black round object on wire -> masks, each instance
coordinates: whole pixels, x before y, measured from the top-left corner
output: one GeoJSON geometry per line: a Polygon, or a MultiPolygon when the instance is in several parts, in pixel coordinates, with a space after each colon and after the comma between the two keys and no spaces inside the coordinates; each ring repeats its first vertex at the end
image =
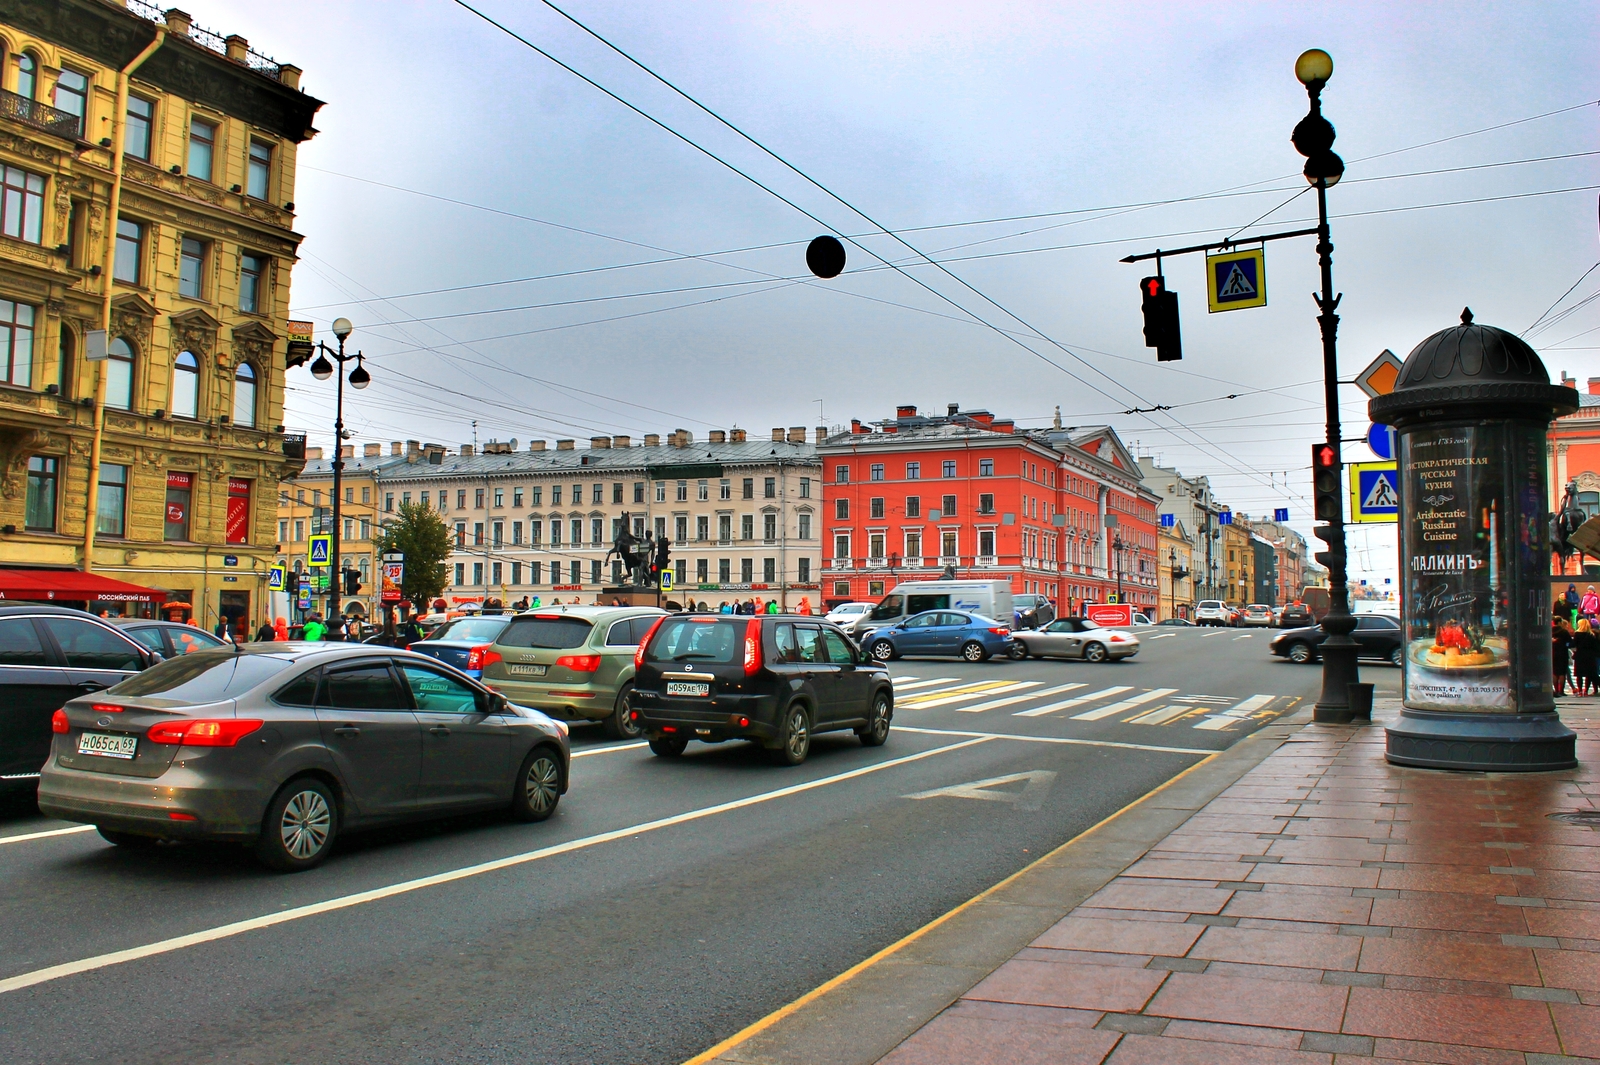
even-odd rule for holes
{"type": "Polygon", "coordinates": [[[845,249],[837,238],[830,235],[822,235],[814,239],[807,248],[806,261],[809,268],[819,278],[828,279],[838,276],[844,268],[846,261],[845,249]]]}

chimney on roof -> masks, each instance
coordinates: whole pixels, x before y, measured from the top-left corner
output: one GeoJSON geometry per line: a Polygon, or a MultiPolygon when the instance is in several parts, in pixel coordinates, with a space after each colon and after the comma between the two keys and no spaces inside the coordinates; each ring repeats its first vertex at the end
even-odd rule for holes
{"type": "Polygon", "coordinates": [[[1587,392],[1591,395],[1600,395],[1600,378],[1592,377],[1587,380],[1587,392]]]}
{"type": "Polygon", "coordinates": [[[693,435],[691,431],[681,428],[677,428],[672,435],[673,441],[673,446],[684,448],[690,446],[693,442],[693,435]]]}
{"type": "Polygon", "coordinates": [[[795,444],[805,444],[806,431],[804,426],[795,426],[789,428],[788,435],[788,442],[795,444]]]}
{"type": "Polygon", "coordinates": [[[896,409],[896,418],[911,418],[916,416],[918,408],[914,405],[899,405],[896,409]]]}
{"type": "Polygon", "coordinates": [[[947,407],[947,416],[952,417],[959,413],[959,403],[949,403],[947,407]]]}
{"type": "Polygon", "coordinates": [[[993,425],[995,415],[985,410],[976,410],[968,413],[971,419],[981,426],[987,428],[993,425]]]}
{"type": "Polygon", "coordinates": [[[354,444],[346,444],[339,448],[340,458],[354,458],[354,444]]]}
{"type": "Polygon", "coordinates": [[[192,23],[191,15],[177,8],[171,8],[165,12],[165,21],[169,32],[175,35],[185,37],[189,34],[192,23]]]}
{"type": "Polygon", "coordinates": [[[308,447],[305,452],[307,460],[321,460],[323,456],[323,449],[319,447],[308,447]]]}
{"type": "Polygon", "coordinates": [[[391,441],[391,456],[399,456],[403,454],[403,444],[399,441],[391,441]]]}
{"type": "Polygon", "coordinates": [[[363,458],[381,457],[381,445],[377,443],[367,443],[363,445],[363,458]]]}
{"type": "Polygon", "coordinates": [[[627,435],[618,435],[613,437],[613,447],[618,448],[627,448],[631,447],[631,436],[627,435]]]}
{"type": "Polygon", "coordinates": [[[660,447],[660,438],[659,434],[645,434],[644,439],[644,446],[649,447],[660,447]]]}
{"type": "Polygon", "coordinates": [[[225,40],[225,53],[228,59],[240,63],[247,62],[248,40],[240,35],[230,35],[225,40]]]}
{"type": "Polygon", "coordinates": [[[289,88],[298,90],[300,77],[303,72],[302,69],[290,64],[281,64],[279,68],[279,81],[289,88]]]}
{"type": "Polygon", "coordinates": [[[1561,373],[1561,385],[1569,387],[1575,387],[1575,379],[1570,377],[1564,369],[1561,373]]]}
{"type": "Polygon", "coordinates": [[[610,449],[612,445],[611,437],[607,436],[593,436],[590,442],[591,449],[610,449]]]}
{"type": "Polygon", "coordinates": [[[828,429],[824,426],[817,426],[814,431],[814,443],[820,445],[824,443],[828,434],[828,429]]]}
{"type": "Polygon", "coordinates": [[[725,443],[727,434],[722,430],[711,430],[709,434],[709,442],[713,444],[720,444],[725,443]]]}
{"type": "Polygon", "coordinates": [[[731,443],[744,443],[747,439],[747,431],[739,428],[734,428],[730,430],[729,439],[731,443]]]}
{"type": "Polygon", "coordinates": [[[414,461],[421,449],[420,441],[414,440],[407,440],[405,445],[406,455],[409,461],[414,461]]]}
{"type": "Polygon", "coordinates": [[[1014,433],[1015,427],[1014,419],[1003,419],[994,421],[992,428],[997,431],[1003,433],[1010,434],[1014,433]]]}
{"type": "Polygon", "coordinates": [[[530,452],[542,452],[546,450],[547,442],[541,438],[534,440],[530,440],[530,452]]]}
{"type": "Polygon", "coordinates": [[[851,421],[851,430],[852,434],[869,434],[871,431],[870,427],[864,426],[860,419],[854,418],[851,421]]]}
{"type": "Polygon", "coordinates": [[[771,431],[771,440],[774,442],[783,442],[785,439],[785,433],[783,428],[779,427],[774,427],[771,431]]]}
{"type": "Polygon", "coordinates": [[[556,447],[558,451],[569,451],[575,449],[575,439],[558,439],[556,442],[556,447]]]}
{"type": "MultiPolygon", "coordinates": [[[[460,456],[464,458],[469,457],[473,457],[475,449],[473,444],[462,444],[459,450],[460,456]]],[[[408,455],[408,460],[411,458],[408,455]]]]}

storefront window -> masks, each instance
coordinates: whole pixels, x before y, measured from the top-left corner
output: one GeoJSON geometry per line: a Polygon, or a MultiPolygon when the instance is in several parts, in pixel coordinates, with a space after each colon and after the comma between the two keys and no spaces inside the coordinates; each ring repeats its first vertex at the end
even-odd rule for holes
{"type": "Polygon", "coordinates": [[[28,463],[25,516],[26,527],[31,530],[55,531],[56,517],[58,459],[46,456],[31,456],[28,463]]]}
{"type": "Polygon", "coordinates": [[[121,537],[125,535],[125,509],[128,474],[128,466],[103,463],[100,468],[96,520],[96,531],[99,536],[121,537]]]}

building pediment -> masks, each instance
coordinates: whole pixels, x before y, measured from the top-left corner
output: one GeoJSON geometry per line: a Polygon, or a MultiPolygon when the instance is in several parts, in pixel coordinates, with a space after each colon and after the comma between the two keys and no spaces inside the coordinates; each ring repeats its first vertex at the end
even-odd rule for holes
{"type": "Polygon", "coordinates": [[[278,339],[276,334],[259,322],[251,321],[233,327],[231,334],[234,341],[248,341],[263,342],[270,344],[278,339]]]}
{"type": "Polygon", "coordinates": [[[187,329],[199,328],[214,332],[220,329],[221,323],[204,310],[197,308],[190,308],[170,316],[170,321],[174,328],[187,329]]]}
{"type": "Polygon", "coordinates": [[[157,313],[156,307],[142,296],[136,293],[124,293],[113,297],[112,306],[114,313],[126,314],[139,317],[154,318],[157,313]]]}

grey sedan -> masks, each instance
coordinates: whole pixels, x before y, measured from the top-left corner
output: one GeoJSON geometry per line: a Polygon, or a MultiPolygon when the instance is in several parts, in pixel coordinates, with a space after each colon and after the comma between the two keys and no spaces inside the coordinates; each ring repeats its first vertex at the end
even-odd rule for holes
{"type": "Polygon", "coordinates": [[[504,808],[521,821],[548,819],[567,787],[570,753],[566,727],[531,709],[520,707],[438,661],[401,650],[318,643],[263,643],[232,649],[200,651],[161,663],[104,691],[68,701],[52,718],[53,744],[39,784],[39,807],[47,815],[96,825],[105,840],[124,847],[150,846],[159,840],[224,840],[251,844],[262,863],[285,872],[309,869],[324,860],[342,830],[385,822],[443,816],[478,809],[504,808]]]}
{"type": "MultiPolygon", "coordinates": [[[[1094,663],[1131,657],[1138,652],[1140,644],[1136,636],[1124,630],[1103,628],[1088,618],[1071,617],[1058,619],[1041,629],[1014,633],[1013,639],[1031,657],[1058,657],[1079,658],[1094,663]]],[[[1013,657],[1025,657],[1019,653],[1013,657]]]]}

